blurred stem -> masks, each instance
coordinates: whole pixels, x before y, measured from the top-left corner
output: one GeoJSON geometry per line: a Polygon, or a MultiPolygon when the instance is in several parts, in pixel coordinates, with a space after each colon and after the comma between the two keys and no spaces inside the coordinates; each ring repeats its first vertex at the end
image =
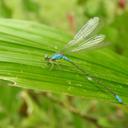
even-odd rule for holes
{"type": "Polygon", "coordinates": [[[70,105],[72,104],[67,104],[67,101],[66,103],[61,101],[59,101],[54,97],[53,96],[48,94],[49,93],[43,93],[43,95],[56,104],[60,105],[61,107],[65,108],[72,113],[78,116],[79,116],[84,119],[87,120],[92,123],[98,128],[102,128],[103,127],[99,124],[97,119],[93,117],[89,116],[85,114],[83,114],[77,109],[72,106],[70,105]]]}
{"type": "MultiPolygon", "coordinates": [[[[86,120],[87,120],[92,123],[98,128],[102,128],[102,126],[98,123],[98,119],[95,118],[87,115],[86,114],[82,114],[79,110],[75,108],[70,104],[69,104],[66,102],[59,101],[59,100],[54,97],[52,96],[54,95],[49,95],[49,93],[45,92],[44,92],[40,94],[44,96],[54,103],[57,104],[62,107],[66,109],[71,112],[71,113],[76,115],[86,120]]],[[[28,92],[30,96],[34,101],[35,102],[36,102],[36,104],[40,105],[37,103],[38,101],[36,99],[38,98],[35,98],[37,95],[38,94],[34,95],[33,91],[28,91],[28,92]]]]}

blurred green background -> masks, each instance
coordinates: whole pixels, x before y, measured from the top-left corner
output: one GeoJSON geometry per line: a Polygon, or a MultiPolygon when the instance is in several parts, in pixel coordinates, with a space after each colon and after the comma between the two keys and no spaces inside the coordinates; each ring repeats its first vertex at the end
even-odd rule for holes
{"type": "MultiPolygon", "coordinates": [[[[47,92],[39,92],[12,87],[8,87],[0,86],[0,128],[103,128],[128,128],[128,110],[121,106],[112,104],[104,103],[94,100],[86,100],[83,98],[61,94],[55,94],[47,92]]],[[[128,2],[125,0],[69,0],[56,0],[52,1],[44,0],[0,0],[0,18],[6,18],[21,19],[39,22],[46,25],[51,26],[66,32],[67,33],[74,34],[88,19],[92,17],[97,16],[101,17],[103,22],[102,27],[102,32],[106,34],[108,41],[112,42],[111,49],[117,53],[123,56],[128,56],[128,38],[127,34],[128,30],[128,2]]],[[[3,83],[4,86],[4,80],[3,83]]]]}

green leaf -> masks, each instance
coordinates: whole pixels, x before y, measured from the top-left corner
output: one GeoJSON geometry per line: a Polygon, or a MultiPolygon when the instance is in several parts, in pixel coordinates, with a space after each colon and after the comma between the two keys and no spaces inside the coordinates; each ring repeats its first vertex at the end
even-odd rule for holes
{"type": "Polygon", "coordinates": [[[12,15],[12,12],[10,8],[7,6],[5,1],[4,0],[0,0],[0,17],[9,17],[9,19],[12,15]]]}
{"type": "Polygon", "coordinates": [[[35,1],[29,0],[25,1],[27,0],[23,0],[23,4],[25,9],[31,12],[38,12],[38,5],[35,1]]]}
{"type": "Polygon", "coordinates": [[[127,95],[128,81],[127,77],[128,73],[128,63],[127,59],[122,57],[107,49],[103,49],[87,52],[89,53],[70,54],[66,55],[76,63],[83,69],[91,74],[95,76],[102,81],[101,85],[96,84],[95,82],[93,83],[86,79],[86,76],[83,76],[74,66],[69,63],[62,60],[59,61],[59,66],[55,66],[51,71],[49,66],[44,59],[45,54],[51,55],[61,48],[70,40],[71,40],[71,36],[68,35],[58,30],[49,27],[44,25],[39,24],[32,22],[16,20],[5,19],[1,19],[0,22],[0,78],[0,82],[5,81],[12,83],[11,86],[16,86],[29,89],[44,90],[55,92],[63,93],[67,93],[71,95],[76,95],[94,99],[102,100],[106,102],[108,101],[115,102],[115,100],[111,93],[105,90],[106,85],[108,87],[122,97],[126,104],[128,102],[127,98],[128,94],[127,95]]]}

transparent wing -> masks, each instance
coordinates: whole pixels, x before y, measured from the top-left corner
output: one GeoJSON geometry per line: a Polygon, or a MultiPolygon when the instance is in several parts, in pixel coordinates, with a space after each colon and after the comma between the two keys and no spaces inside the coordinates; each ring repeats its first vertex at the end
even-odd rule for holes
{"type": "Polygon", "coordinates": [[[81,38],[85,38],[91,34],[96,28],[99,23],[99,18],[97,17],[93,17],[95,18],[90,19],[79,31],[74,37],[74,39],[75,39],[78,40],[76,39],[80,40],[81,38]]]}
{"type": "Polygon", "coordinates": [[[84,40],[82,44],[75,48],[71,50],[71,52],[75,52],[83,50],[92,48],[100,46],[105,43],[103,42],[105,38],[105,35],[99,35],[94,37],[93,37],[87,40],[84,40]]]}
{"type": "Polygon", "coordinates": [[[87,39],[90,34],[92,34],[92,33],[97,27],[99,23],[99,18],[97,17],[93,17],[95,18],[90,19],[78,32],[74,37],[73,40],[72,40],[65,46],[68,47],[72,46],[81,42],[81,40],[83,40],[87,39]]]}

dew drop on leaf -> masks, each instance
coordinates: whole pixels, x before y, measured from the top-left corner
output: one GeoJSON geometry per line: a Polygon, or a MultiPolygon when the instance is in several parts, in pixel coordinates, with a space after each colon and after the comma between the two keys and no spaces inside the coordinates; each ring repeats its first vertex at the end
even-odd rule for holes
{"type": "Polygon", "coordinates": [[[68,85],[71,85],[73,83],[71,81],[67,81],[68,85]]]}
{"type": "Polygon", "coordinates": [[[93,81],[93,78],[88,76],[87,75],[87,79],[90,81],[93,81]]]}

